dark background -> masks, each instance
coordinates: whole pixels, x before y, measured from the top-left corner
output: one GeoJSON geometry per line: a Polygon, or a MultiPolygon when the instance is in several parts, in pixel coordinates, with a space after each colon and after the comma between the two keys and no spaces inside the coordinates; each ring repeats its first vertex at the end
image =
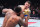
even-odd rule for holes
{"type": "MultiPolygon", "coordinates": [[[[24,1],[28,1],[26,0],[0,0],[0,6],[1,4],[5,7],[13,7],[20,4],[24,4],[26,2],[24,1]]],[[[40,5],[40,0],[28,0],[30,1],[31,1],[31,5],[38,6],[40,5]]]]}
{"type": "Polygon", "coordinates": [[[31,1],[31,6],[32,6],[36,9],[38,6],[40,10],[40,0],[0,0],[0,6],[5,6],[1,8],[0,9],[0,16],[4,16],[2,14],[2,9],[5,8],[12,8],[18,5],[22,5],[26,2],[24,1],[31,1]]]}

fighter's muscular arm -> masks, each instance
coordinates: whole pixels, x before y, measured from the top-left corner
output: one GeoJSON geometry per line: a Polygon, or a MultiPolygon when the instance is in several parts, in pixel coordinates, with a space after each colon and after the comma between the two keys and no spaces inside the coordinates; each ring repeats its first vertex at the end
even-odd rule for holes
{"type": "Polygon", "coordinates": [[[24,22],[20,17],[19,22],[19,24],[25,27],[28,27],[27,21],[24,22]]]}
{"type": "Polygon", "coordinates": [[[3,9],[2,12],[6,13],[9,9],[3,9]]]}
{"type": "Polygon", "coordinates": [[[10,14],[9,12],[8,15],[7,13],[4,19],[2,27],[5,27],[8,20],[11,15],[10,14]]]}
{"type": "Polygon", "coordinates": [[[3,27],[5,27],[7,20],[6,16],[5,16],[2,26],[3,27]]]}
{"type": "Polygon", "coordinates": [[[2,12],[5,13],[6,13],[12,9],[3,9],[2,12]]]}
{"type": "Polygon", "coordinates": [[[7,16],[5,16],[2,27],[5,27],[6,26],[6,24],[10,16],[7,15],[7,16]],[[7,16],[9,16],[7,17],[7,16]]]}

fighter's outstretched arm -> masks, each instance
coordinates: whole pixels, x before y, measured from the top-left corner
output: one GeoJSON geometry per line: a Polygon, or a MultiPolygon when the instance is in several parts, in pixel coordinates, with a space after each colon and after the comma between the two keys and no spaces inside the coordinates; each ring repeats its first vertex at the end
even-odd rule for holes
{"type": "Polygon", "coordinates": [[[10,9],[3,9],[2,12],[5,13],[10,9]]]}
{"type": "Polygon", "coordinates": [[[28,27],[27,20],[25,23],[21,18],[19,21],[19,24],[25,27],[28,27]]]}
{"type": "Polygon", "coordinates": [[[11,10],[12,9],[3,9],[2,12],[5,13],[11,10]]]}

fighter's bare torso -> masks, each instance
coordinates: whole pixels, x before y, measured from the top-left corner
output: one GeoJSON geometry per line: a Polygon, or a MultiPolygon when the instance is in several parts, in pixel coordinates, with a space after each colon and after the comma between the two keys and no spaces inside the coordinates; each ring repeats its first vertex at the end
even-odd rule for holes
{"type": "MultiPolygon", "coordinates": [[[[16,24],[18,24],[19,20],[18,20],[19,18],[15,16],[15,12],[13,12],[12,10],[10,10],[6,12],[5,19],[4,19],[4,22],[2,27],[15,27],[16,24]],[[14,19],[12,20],[12,19],[14,19]],[[14,16],[13,15],[14,15],[14,16]],[[13,17],[12,17],[13,16],[13,17]]],[[[22,23],[22,20],[21,23],[22,23]]],[[[23,24],[22,24],[23,25],[23,24]]]]}
{"type": "Polygon", "coordinates": [[[6,12],[5,16],[2,27],[5,27],[8,20],[13,14],[15,15],[14,11],[11,9],[7,9],[9,10],[6,9],[4,9],[3,12],[6,12]],[[6,11],[4,10],[8,10],[6,11]]]}
{"type": "Polygon", "coordinates": [[[6,26],[4,27],[15,27],[16,25],[17,23],[18,25],[19,20],[18,19],[20,18],[14,15],[11,17],[10,18],[7,22],[6,26]]]}

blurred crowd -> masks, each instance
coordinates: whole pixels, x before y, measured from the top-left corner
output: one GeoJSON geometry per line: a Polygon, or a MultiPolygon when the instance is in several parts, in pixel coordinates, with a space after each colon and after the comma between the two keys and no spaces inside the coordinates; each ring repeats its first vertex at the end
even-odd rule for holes
{"type": "Polygon", "coordinates": [[[31,9],[31,17],[40,17],[40,8],[38,7],[36,7],[36,8],[32,6],[31,9]]]}
{"type": "MultiPolygon", "coordinates": [[[[30,16],[33,17],[40,17],[40,7],[36,7],[36,8],[33,6],[30,7],[31,12],[30,16]]],[[[0,8],[0,16],[4,16],[2,13],[2,9],[5,8],[1,3],[0,8]]],[[[12,8],[10,7],[12,6],[8,7],[8,8],[12,8]]]]}

